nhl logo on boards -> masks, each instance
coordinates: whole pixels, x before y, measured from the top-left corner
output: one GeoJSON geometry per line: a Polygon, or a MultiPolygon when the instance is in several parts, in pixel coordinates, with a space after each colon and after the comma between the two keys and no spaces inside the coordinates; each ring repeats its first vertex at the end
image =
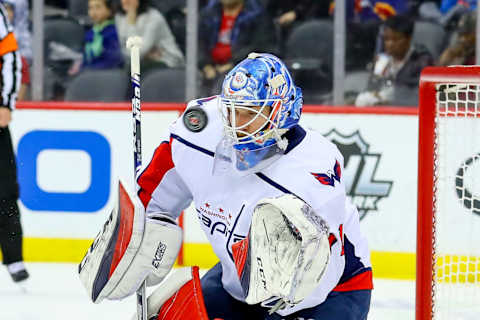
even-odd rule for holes
{"type": "Polygon", "coordinates": [[[475,177],[478,177],[480,172],[480,154],[477,154],[465,160],[462,164],[458,169],[455,176],[456,192],[457,196],[462,203],[465,208],[475,214],[480,215],[480,186],[477,181],[475,184],[475,177]]]}
{"type": "Polygon", "coordinates": [[[356,206],[362,220],[370,211],[378,211],[377,205],[380,200],[389,196],[394,181],[380,180],[376,180],[375,175],[381,159],[381,154],[377,153],[371,153],[369,150],[370,145],[365,141],[358,130],[349,135],[340,134],[335,128],[323,135],[336,145],[344,157],[344,169],[342,173],[345,183],[347,195],[356,206]]]}
{"type": "Polygon", "coordinates": [[[202,131],[206,126],[208,122],[208,118],[205,112],[205,111],[200,108],[196,107],[192,107],[185,111],[183,118],[183,121],[186,128],[191,131],[196,133],[202,131]]]}

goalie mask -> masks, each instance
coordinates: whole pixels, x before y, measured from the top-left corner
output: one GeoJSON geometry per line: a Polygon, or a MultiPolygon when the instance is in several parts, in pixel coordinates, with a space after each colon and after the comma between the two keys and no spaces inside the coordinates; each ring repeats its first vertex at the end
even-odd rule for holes
{"type": "MultiPolygon", "coordinates": [[[[231,162],[238,171],[243,172],[259,171],[271,163],[287,149],[288,141],[281,136],[290,128],[296,125],[300,118],[303,100],[301,89],[294,85],[291,75],[282,61],[271,54],[263,54],[251,53],[246,59],[241,62],[226,75],[219,100],[224,126],[224,137],[217,147],[216,154],[219,161],[231,162]],[[237,118],[240,112],[248,112],[250,116],[249,120],[240,122],[237,118]],[[251,128],[255,122],[256,128],[251,128]]],[[[220,164],[216,163],[217,169],[220,164]]]]}

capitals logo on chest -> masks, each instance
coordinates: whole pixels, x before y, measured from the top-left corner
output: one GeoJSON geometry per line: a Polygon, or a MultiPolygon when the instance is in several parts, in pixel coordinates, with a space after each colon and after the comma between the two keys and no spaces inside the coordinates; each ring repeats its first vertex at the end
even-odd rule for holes
{"type": "Polygon", "coordinates": [[[233,262],[233,257],[231,249],[231,245],[246,238],[246,234],[237,231],[238,227],[238,222],[244,211],[245,205],[241,207],[238,213],[232,213],[223,206],[212,203],[212,202],[207,201],[196,207],[197,215],[200,222],[209,236],[220,237],[225,240],[225,246],[233,262]]]}

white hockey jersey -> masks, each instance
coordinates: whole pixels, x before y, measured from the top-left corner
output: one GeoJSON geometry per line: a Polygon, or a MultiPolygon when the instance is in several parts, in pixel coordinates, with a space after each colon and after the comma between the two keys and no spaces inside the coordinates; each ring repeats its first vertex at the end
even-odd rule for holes
{"type": "Polygon", "coordinates": [[[315,306],[323,302],[331,291],[342,291],[372,289],[372,272],[367,242],[360,230],[357,209],[346,200],[345,187],[342,175],[343,158],[335,145],[318,133],[298,126],[289,130],[286,136],[289,142],[285,154],[272,164],[260,172],[245,176],[233,175],[213,175],[214,152],[223,135],[223,126],[217,97],[190,101],[186,112],[192,108],[201,108],[203,117],[198,127],[186,126],[183,116],[170,126],[170,140],[162,142],[155,152],[151,161],[138,178],[140,189],[138,194],[148,212],[169,212],[175,219],[193,200],[200,224],[222,265],[223,271],[222,281],[225,290],[238,300],[243,300],[243,293],[232,255],[232,244],[245,238],[248,233],[254,207],[263,198],[280,196],[286,193],[292,193],[305,201],[328,223],[330,230],[331,257],[325,274],[316,290],[302,302],[295,307],[277,312],[282,315],[287,315],[299,310],[315,306]]]}

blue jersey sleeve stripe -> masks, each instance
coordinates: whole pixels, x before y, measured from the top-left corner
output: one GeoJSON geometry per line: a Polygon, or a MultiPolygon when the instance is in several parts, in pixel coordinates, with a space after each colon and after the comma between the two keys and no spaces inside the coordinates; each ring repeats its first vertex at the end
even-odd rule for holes
{"type": "Polygon", "coordinates": [[[293,193],[284,187],[274,181],[266,176],[262,173],[259,172],[255,174],[264,181],[277,189],[287,194],[293,194],[293,193]]]}
{"type": "Polygon", "coordinates": [[[192,148],[205,154],[209,156],[214,157],[215,153],[209,150],[205,149],[190,142],[174,134],[171,134],[171,137],[176,140],[187,146],[192,148]]]}

